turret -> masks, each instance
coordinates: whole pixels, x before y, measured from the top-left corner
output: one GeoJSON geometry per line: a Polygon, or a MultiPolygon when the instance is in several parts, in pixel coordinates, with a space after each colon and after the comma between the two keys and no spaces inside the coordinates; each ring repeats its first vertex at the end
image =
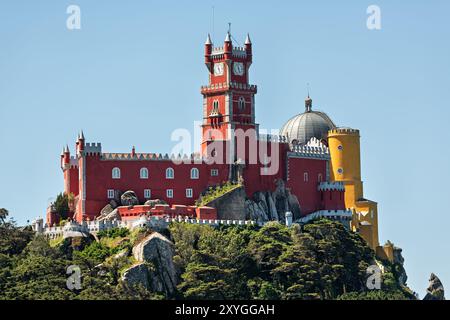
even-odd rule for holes
{"type": "Polygon", "coordinates": [[[84,151],[85,147],[85,139],[83,131],[80,131],[76,144],[77,146],[77,153],[84,151]]]}
{"type": "Polygon", "coordinates": [[[67,144],[65,147],[63,147],[61,154],[61,168],[63,171],[69,167],[70,163],[70,151],[67,144]]]}
{"type": "Polygon", "coordinates": [[[61,152],[60,159],[60,164],[61,168],[63,168],[64,160],[65,147],[63,147],[61,152]]]}
{"type": "Polygon", "coordinates": [[[226,35],[226,37],[224,41],[224,49],[225,59],[231,59],[232,51],[232,44],[230,31],[228,31],[226,35]]]}
{"type": "Polygon", "coordinates": [[[64,152],[64,164],[70,164],[70,151],[68,145],[66,145],[64,152]]]}
{"type": "Polygon", "coordinates": [[[211,59],[212,50],[213,44],[210,37],[210,34],[208,34],[205,43],[205,64],[207,65],[208,69],[210,69],[211,59]]]}
{"type": "Polygon", "coordinates": [[[245,50],[247,54],[248,61],[251,63],[252,61],[252,45],[249,34],[247,34],[245,42],[245,50]]]}

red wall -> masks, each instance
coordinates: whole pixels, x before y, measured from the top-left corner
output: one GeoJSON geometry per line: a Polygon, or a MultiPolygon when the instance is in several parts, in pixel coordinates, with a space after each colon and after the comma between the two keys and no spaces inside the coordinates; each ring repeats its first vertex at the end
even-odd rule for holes
{"type": "Polygon", "coordinates": [[[151,189],[151,199],[162,199],[171,205],[176,204],[192,205],[202,192],[209,186],[216,185],[228,180],[228,167],[224,165],[188,164],[176,164],[169,160],[133,160],[129,161],[111,160],[100,160],[99,156],[86,156],[86,214],[93,215],[97,215],[100,211],[109,201],[107,197],[107,190],[112,189],[124,192],[128,190],[133,190],[136,194],[141,203],[145,201],[144,194],[144,189],[151,189]],[[121,169],[121,179],[112,179],[112,170],[115,166],[121,169]],[[149,179],[140,179],[140,169],[144,167],[149,170],[149,179]],[[199,169],[199,179],[190,179],[190,170],[195,167],[199,169]],[[175,171],[174,179],[166,179],[166,169],[170,167],[175,171]],[[186,196],[186,188],[193,188],[193,198],[187,198],[186,196]],[[173,198],[167,198],[166,193],[166,189],[173,189],[173,198]],[[210,173],[210,169],[219,169],[219,175],[214,177],[210,173]]]}
{"type": "Polygon", "coordinates": [[[328,210],[343,210],[347,208],[345,208],[344,191],[332,190],[327,190],[322,192],[321,196],[323,209],[328,210]]]}
{"type": "Polygon", "coordinates": [[[318,191],[319,175],[320,173],[324,182],[326,178],[326,166],[327,162],[324,160],[299,158],[288,157],[288,176],[287,185],[291,190],[291,192],[297,196],[301,207],[301,211],[303,215],[311,213],[322,209],[321,196],[321,192],[318,191]],[[304,181],[304,173],[308,172],[308,181],[304,181]]]}

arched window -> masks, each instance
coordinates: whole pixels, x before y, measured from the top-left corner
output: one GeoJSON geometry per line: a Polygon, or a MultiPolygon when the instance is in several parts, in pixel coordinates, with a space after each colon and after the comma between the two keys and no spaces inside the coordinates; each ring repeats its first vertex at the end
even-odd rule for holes
{"type": "Polygon", "coordinates": [[[308,173],[306,172],[304,172],[304,182],[308,182],[308,173]]]}
{"type": "Polygon", "coordinates": [[[191,179],[199,179],[199,170],[196,168],[192,168],[190,172],[191,179]]]}
{"type": "Polygon", "coordinates": [[[166,171],[166,179],[174,179],[174,169],[172,168],[167,168],[166,171]]]}
{"type": "Polygon", "coordinates": [[[112,169],[112,179],[120,179],[121,177],[121,172],[119,168],[116,167],[112,169]]]}
{"type": "Polygon", "coordinates": [[[239,98],[238,106],[241,111],[245,109],[245,99],[242,97],[239,98]]]}
{"type": "Polygon", "coordinates": [[[214,100],[212,104],[212,108],[210,114],[210,116],[218,116],[219,114],[219,102],[218,100],[214,100]]]}
{"type": "Polygon", "coordinates": [[[146,168],[141,168],[140,171],[140,178],[143,179],[148,179],[148,169],[146,168]]]}
{"type": "Polygon", "coordinates": [[[322,182],[322,178],[323,180],[322,175],[320,172],[318,175],[318,182],[322,182]]]}

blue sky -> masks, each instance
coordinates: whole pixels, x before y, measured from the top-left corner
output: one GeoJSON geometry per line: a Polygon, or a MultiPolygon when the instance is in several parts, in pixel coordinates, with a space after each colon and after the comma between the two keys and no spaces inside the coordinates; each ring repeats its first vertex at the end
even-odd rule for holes
{"type": "Polygon", "coordinates": [[[448,143],[450,136],[448,128],[450,92],[450,24],[448,20],[450,5],[448,1],[279,1],[100,1],[73,0],[33,1],[14,0],[0,2],[0,206],[9,209],[13,217],[21,223],[45,213],[47,202],[63,189],[62,173],[59,167],[59,153],[66,142],[72,149],[78,131],[83,128],[87,141],[102,142],[105,151],[126,153],[134,144],[138,152],[169,152],[174,144],[169,137],[175,128],[193,129],[193,121],[200,120],[202,103],[199,87],[207,82],[207,73],[203,63],[203,45],[207,32],[212,33],[215,44],[221,44],[230,21],[234,38],[243,44],[246,32],[250,32],[254,49],[254,61],[251,71],[251,82],[259,86],[256,101],[257,120],[264,129],[278,128],[293,115],[303,111],[306,83],[310,83],[314,106],[326,112],[339,125],[361,129],[363,177],[366,197],[379,202],[380,241],[390,240],[403,249],[410,286],[423,297],[430,272],[435,272],[446,286],[450,285],[450,254],[447,247],[450,243],[449,186],[450,176],[448,143]],[[81,30],[69,31],[66,27],[66,7],[75,3],[81,7],[81,30]],[[374,3],[381,8],[382,30],[366,29],[366,8],[374,3]],[[211,16],[213,5],[215,9],[214,29],[211,16]]]}

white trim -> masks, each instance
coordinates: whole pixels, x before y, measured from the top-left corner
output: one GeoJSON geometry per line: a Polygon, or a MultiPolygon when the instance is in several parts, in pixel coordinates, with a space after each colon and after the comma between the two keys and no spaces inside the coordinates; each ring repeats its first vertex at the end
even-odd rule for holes
{"type": "Polygon", "coordinates": [[[112,170],[112,179],[120,179],[121,177],[121,172],[120,168],[116,167],[115,166],[112,170]]]}
{"type": "Polygon", "coordinates": [[[114,199],[114,195],[115,195],[114,189],[108,189],[107,192],[107,198],[110,199],[114,199]]]}
{"type": "Polygon", "coordinates": [[[169,198],[173,198],[173,189],[167,189],[166,192],[166,197],[169,198]]]}
{"type": "Polygon", "coordinates": [[[191,188],[186,188],[186,198],[192,198],[193,196],[193,189],[191,188]]]}
{"type": "Polygon", "coordinates": [[[193,179],[199,179],[199,175],[200,175],[198,168],[191,168],[190,173],[190,178],[193,179]]]}
{"type": "Polygon", "coordinates": [[[148,179],[149,177],[148,169],[144,167],[143,166],[140,170],[140,179],[148,179]]]}
{"type": "Polygon", "coordinates": [[[166,179],[174,179],[175,173],[173,168],[170,167],[166,169],[166,179]]]}

